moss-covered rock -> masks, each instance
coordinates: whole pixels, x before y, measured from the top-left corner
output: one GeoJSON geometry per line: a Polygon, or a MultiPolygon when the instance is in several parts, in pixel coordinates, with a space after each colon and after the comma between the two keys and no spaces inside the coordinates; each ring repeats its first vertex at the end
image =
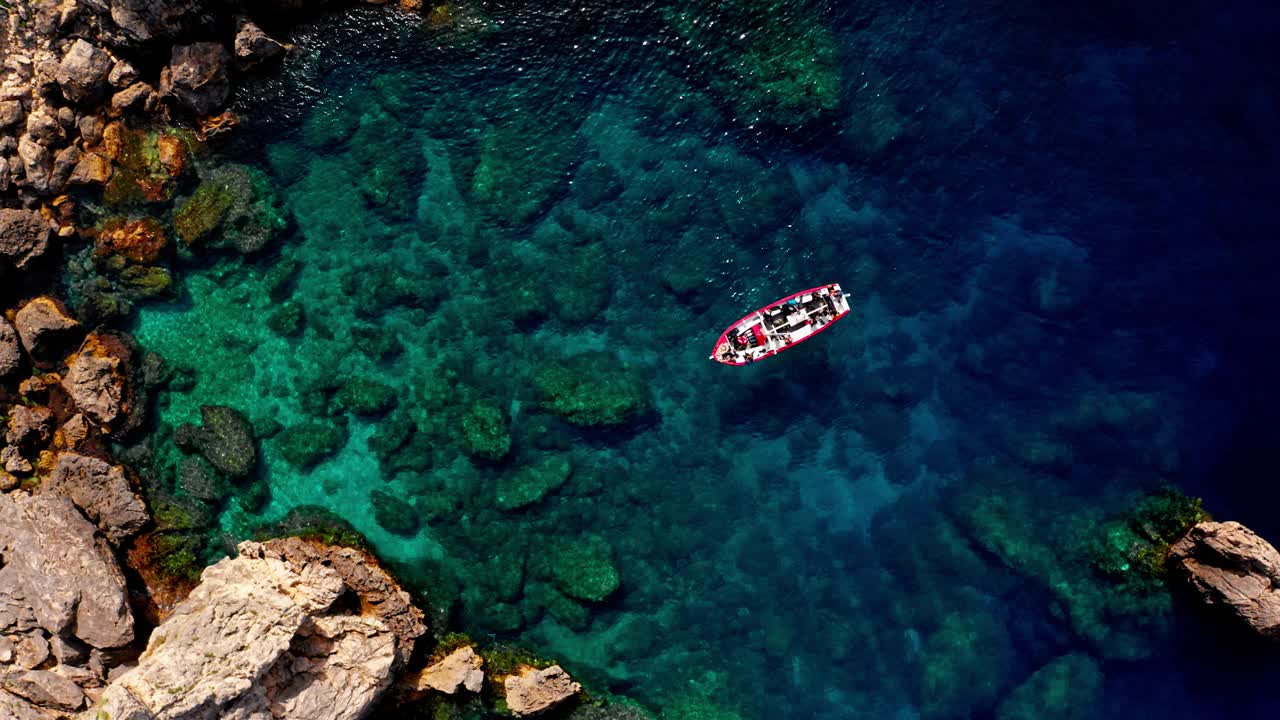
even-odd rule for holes
{"type": "Polygon", "coordinates": [[[566,118],[537,118],[525,113],[520,113],[499,123],[485,134],[481,142],[479,160],[473,176],[472,196],[500,220],[511,225],[525,225],[541,215],[555,199],[568,190],[572,167],[582,142],[576,134],[563,130],[568,123],[566,118]]]}
{"type": "Polygon", "coordinates": [[[287,225],[286,217],[268,177],[259,170],[238,164],[218,165],[205,173],[200,184],[192,194],[177,205],[174,220],[176,235],[189,247],[211,246],[232,249],[245,254],[259,251],[287,225]]]}
{"type": "Polygon", "coordinates": [[[405,501],[395,494],[378,489],[374,489],[370,494],[375,520],[381,527],[389,532],[404,536],[414,536],[420,527],[419,515],[412,505],[405,501]]]}
{"type": "Polygon", "coordinates": [[[160,258],[167,245],[167,239],[163,228],[159,222],[152,218],[132,219],[118,217],[107,220],[97,234],[95,252],[99,256],[117,255],[137,264],[152,264],[160,258]]]}
{"type": "Polygon", "coordinates": [[[503,413],[495,407],[485,404],[477,404],[472,407],[462,419],[464,446],[473,457],[494,461],[503,459],[511,449],[511,439],[503,413]]]}
{"type": "Polygon", "coordinates": [[[538,502],[549,493],[561,487],[572,473],[572,464],[567,456],[560,454],[547,457],[531,465],[524,466],[514,473],[505,475],[499,480],[495,505],[500,509],[508,511],[525,507],[538,502]]]}
{"type": "Polygon", "coordinates": [[[261,541],[281,537],[299,537],[329,544],[364,550],[368,550],[368,541],[349,522],[327,509],[319,506],[304,505],[293,508],[280,520],[260,528],[255,534],[255,539],[261,541]]]}
{"type": "Polygon", "coordinates": [[[282,337],[293,337],[302,331],[305,319],[305,312],[301,303],[290,301],[280,305],[267,317],[266,325],[273,333],[282,337]]]}
{"type": "Polygon", "coordinates": [[[651,402],[647,385],[637,371],[624,365],[611,354],[604,352],[586,353],[543,365],[534,375],[533,382],[541,397],[543,408],[577,425],[587,426],[614,425],[626,423],[649,409],[651,402]]]}
{"type": "Polygon", "coordinates": [[[394,407],[397,401],[397,391],[391,386],[366,377],[356,376],[345,381],[337,391],[335,398],[339,408],[360,415],[375,415],[384,413],[394,407]]]}
{"type": "Polygon", "coordinates": [[[103,132],[102,148],[115,169],[104,188],[103,201],[109,207],[115,208],[167,202],[172,199],[175,189],[174,179],[182,175],[187,165],[185,160],[194,144],[194,136],[180,131],[150,132],[129,128],[119,120],[107,125],[103,132]]]}
{"type": "Polygon", "coordinates": [[[345,445],[347,440],[347,427],[332,422],[316,421],[308,421],[287,428],[279,433],[273,440],[279,453],[292,465],[303,470],[309,469],[325,458],[335,453],[345,445]]]}
{"type": "Polygon", "coordinates": [[[592,602],[603,601],[619,588],[620,581],[618,572],[612,561],[612,550],[607,542],[599,536],[590,535],[570,540],[561,540],[554,545],[551,556],[552,572],[557,586],[566,596],[592,602]]]}
{"type": "Polygon", "coordinates": [[[1101,691],[1104,678],[1098,663],[1088,655],[1077,653],[1056,658],[1036,671],[1001,702],[996,711],[996,720],[1084,720],[1097,716],[1095,704],[1101,691]]]}

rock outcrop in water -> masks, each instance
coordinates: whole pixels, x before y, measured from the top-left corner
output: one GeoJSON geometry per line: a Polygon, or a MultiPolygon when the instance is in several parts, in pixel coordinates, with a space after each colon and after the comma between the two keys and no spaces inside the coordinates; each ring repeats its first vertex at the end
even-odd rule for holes
{"type": "Polygon", "coordinates": [[[238,555],[205,569],[201,583],[153,634],[136,667],[112,682],[84,720],[105,716],[118,720],[171,720],[217,717],[264,717],[333,720],[363,717],[387,687],[425,629],[419,613],[387,575],[350,550],[287,539],[263,543],[243,542],[238,555]]]}
{"type": "Polygon", "coordinates": [[[1260,636],[1280,640],[1280,553],[1269,543],[1238,522],[1202,522],[1193,527],[1187,535],[1172,546],[1169,561],[1172,567],[1184,577],[1207,605],[1224,609],[1238,618],[1260,636]]]}

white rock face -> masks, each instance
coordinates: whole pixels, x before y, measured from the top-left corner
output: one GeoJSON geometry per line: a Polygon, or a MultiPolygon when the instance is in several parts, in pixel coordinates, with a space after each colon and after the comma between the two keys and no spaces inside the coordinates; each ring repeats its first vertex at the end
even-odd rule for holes
{"type": "Polygon", "coordinates": [[[272,551],[272,544],[247,542],[240,545],[240,555],[207,568],[198,587],[153,634],[137,666],[111,683],[96,706],[82,715],[82,720],[93,720],[103,711],[113,720],[353,720],[363,717],[391,682],[399,661],[400,638],[374,613],[357,614],[334,602],[351,589],[337,570],[319,562],[295,563],[272,551]]]}

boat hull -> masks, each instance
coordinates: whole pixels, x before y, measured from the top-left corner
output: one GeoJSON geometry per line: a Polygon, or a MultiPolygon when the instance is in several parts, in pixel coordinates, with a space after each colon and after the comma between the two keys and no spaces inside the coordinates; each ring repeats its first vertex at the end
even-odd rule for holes
{"type": "Polygon", "coordinates": [[[777,354],[818,334],[849,313],[848,299],[837,282],[800,291],[769,304],[745,316],[730,326],[721,334],[714,347],[710,359],[728,365],[746,365],[777,354]]]}

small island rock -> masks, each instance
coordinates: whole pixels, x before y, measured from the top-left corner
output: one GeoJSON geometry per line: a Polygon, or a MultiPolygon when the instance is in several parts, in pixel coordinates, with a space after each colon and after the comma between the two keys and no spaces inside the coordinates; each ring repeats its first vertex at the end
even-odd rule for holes
{"type": "Polygon", "coordinates": [[[1206,605],[1227,609],[1263,637],[1280,639],[1280,552],[1250,530],[1237,522],[1203,522],[1196,525],[1170,549],[1169,561],[1172,568],[1184,576],[1206,605]]]}

